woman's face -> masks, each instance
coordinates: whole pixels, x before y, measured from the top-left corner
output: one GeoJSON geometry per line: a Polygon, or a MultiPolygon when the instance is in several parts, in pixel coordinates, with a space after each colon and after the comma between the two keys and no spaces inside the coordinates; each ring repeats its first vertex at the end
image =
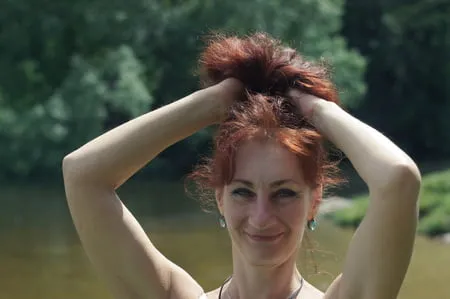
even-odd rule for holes
{"type": "Polygon", "coordinates": [[[242,145],[236,155],[236,170],[232,182],[216,195],[220,212],[225,218],[233,246],[249,262],[256,265],[274,265],[282,263],[295,254],[302,239],[307,220],[315,215],[315,207],[311,207],[312,199],[312,192],[304,183],[298,159],[294,154],[274,142],[251,141],[242,145]]]}

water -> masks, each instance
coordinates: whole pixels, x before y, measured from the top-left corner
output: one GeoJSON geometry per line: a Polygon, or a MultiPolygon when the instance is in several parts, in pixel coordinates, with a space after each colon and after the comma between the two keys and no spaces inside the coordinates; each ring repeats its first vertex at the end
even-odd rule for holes
{"type": "MultiPolygon", "coordinates": [[[[62,187],[34,186],[2,186],[0,198],[0,299],[37,299],[60,298],[71,299],[88,298],[105,299],[110,297],[108,292],[93,271],[82,249],[70,219],[62,187]]],[[[207,290],[217,287],[231,272],[230,244],[226,232],[218,227],[214,216],[199,212],[198,204],[184,196],[182,185],[163,183],[129,184],[119,192],[122,198],[139,220],[156,246],[169,258],[190,272],[207,290]]],[[[419,237],[417,241],[412,263],[399,299],[421,299],[431,295],[434,298],[450,298],[450,247],[419,237]]],[[[317,231],[308,234],[308,241],[303,246],[313,248],[313,259],[308,250],[303,250],[299,256],[300,267],[309,280],[320,288],[325,289],[335,275],[339,272],[348,243],[352,235],[352,231],[338,228],[325,221],[321,221],[317,231]]]]}

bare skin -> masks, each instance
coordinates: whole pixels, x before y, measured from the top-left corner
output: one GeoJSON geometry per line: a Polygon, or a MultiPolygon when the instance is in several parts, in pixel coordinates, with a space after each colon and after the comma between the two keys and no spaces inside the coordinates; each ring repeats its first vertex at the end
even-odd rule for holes
{"type": "MultiPolygon", "coordinates": [[[[221,122],[229,105],[242,93],[242,85],[237,80],[227,79],[218,85],[196,92],[171,104],[132,120],[102,135],[65,157],[63,163],[64,181],[69,208],[82,243],[87,254],[99,275],[106,283],[115,298],[171,298],[175,299],[198,298],[203,292],[201,286],[185,271],[167,259],[152,243],[137,221],[118,198],[115,190],[146,164],[167,147],[209,125],[221,122]]],[[[415,163],[401,150],[380,133],[351,116],[334,104],[293,90],[290,95],[299,108],[323,134],[345,153],[368,186],[370,193],[370,204],[367,214],[351,241],[343,271],[323,294],[307,283],[298,298],[353,299],[396,298],[408,267],[413,247],[417,217],[417,202],[421,178],[415,163]]],[[[263,176],[258,176],[257,160],[249,161],[244,148],[241,153],[247,167],[238,167],[241,177],[253,183],[245,187],[253,192],[249,201],[238,201],[244,193],[232,194],[240,182],[225,187],[224,195],[217,198],[218,206],[231,226],[230,233],[233,244],[234,279],[227,285],[223,298],[282,298],[298,286],[297,271],[293,257],[297,249],[293,236],[301,234],[306,222],[316,209],[310,202],[314,196],[320,196],[319,190],[309,190],[301,183],[301,174],[290,168],[290,179],[297,182],[270,189],[269,185],[275,180],[285,179],[275,166],[263,176]],[[257,238],[260,232],[281,233],[280,238],[261,247],[245,233],[257,238]],[[279,204],[277,191],[283,189],[296,189],[300,195],[289,197],[283,190],[279,204]],[[291,220],[282,222],[280,217],[290,215],[291,220]],[[236,208],[237,202],[245,207],[240,210],[236,208]],[[258,258],[250,258],[256,252],[258,258]],[[277,246],[278,242],[286,246],[277,246]]],[[[292,158],[274,145],[267,145],[248,149],[257,155],[258,151],[270,151],[272,159],[286,166],[292,158]]],[[[217,298],[217,290],[208,293],[208,298],[217,298]]]]}
{"type": "MultiPolygon", "coordinates": [[[[296,156],[273,141],[251,141],[243,144],[238,151],[236,158],[236,172],[232,182],[223,189],[217,199],[219,210],[225,217],[228,229],[232,242],[233,270],[233,278],[230,283],[225,285],[222,298],[249,298],[254,294],[258,294],[262,298],[286,298],[300,286],[299,280],[301,276],[296,267],[297,254],[307,220],[313,217],[316,210],[311,204],[313,196],[321,196],[309,188],[304,181],[296,156]]],[[[302,297],[307,290],[306,286],[302,292],[302,297]]]]}

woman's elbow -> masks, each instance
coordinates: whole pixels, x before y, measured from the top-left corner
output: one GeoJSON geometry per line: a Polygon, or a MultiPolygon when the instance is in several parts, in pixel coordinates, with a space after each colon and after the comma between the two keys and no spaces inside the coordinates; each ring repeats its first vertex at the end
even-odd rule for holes
{"type": "Polygon", "coordinates": [[[87,172],[84,168],[83,163],[72,153],[65,156],[62,161],[62,171],[64,182],[66,186],[70,183],[79,181],[83,179],[84,180],[88,179],[87,172]]]}
{"type": "Polygon", "coordinates": [[[412,163],[406,163],[395,166],[394,175],[392,179],[394,182],[400,186],[416,189],[420,189],[421,184],[422,180],[421,173],[418,167],[415,163],[411,162],[412,163]]]}
{"type": "Polygon", "coordinates": [[[405,198],[410,199],[414,201],[418,201],[422,180],[421,173],[419,169],[416,164],[412,162],[407,163],[403,163],[393,166],[390,170],[386,172],[384,181],[387,182],[382,185],[371,188],[372,193],[384,194],[385,195],[380,197],[391,197],[385,194],[393,195],[398,198],[405,198]]]}

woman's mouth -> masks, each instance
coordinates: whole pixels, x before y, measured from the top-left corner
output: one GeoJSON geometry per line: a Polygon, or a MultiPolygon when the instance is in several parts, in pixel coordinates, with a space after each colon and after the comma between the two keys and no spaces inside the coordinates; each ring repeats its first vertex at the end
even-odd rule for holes
{"type": "Polygon", "coordinates": [[[249,234],[247,232],[247,235],[251,241],[256,242],[258,242],[269,243],[278,241],[284,234],[284,233],[275,234],[271,235],[267,235],[249,234]]]}

